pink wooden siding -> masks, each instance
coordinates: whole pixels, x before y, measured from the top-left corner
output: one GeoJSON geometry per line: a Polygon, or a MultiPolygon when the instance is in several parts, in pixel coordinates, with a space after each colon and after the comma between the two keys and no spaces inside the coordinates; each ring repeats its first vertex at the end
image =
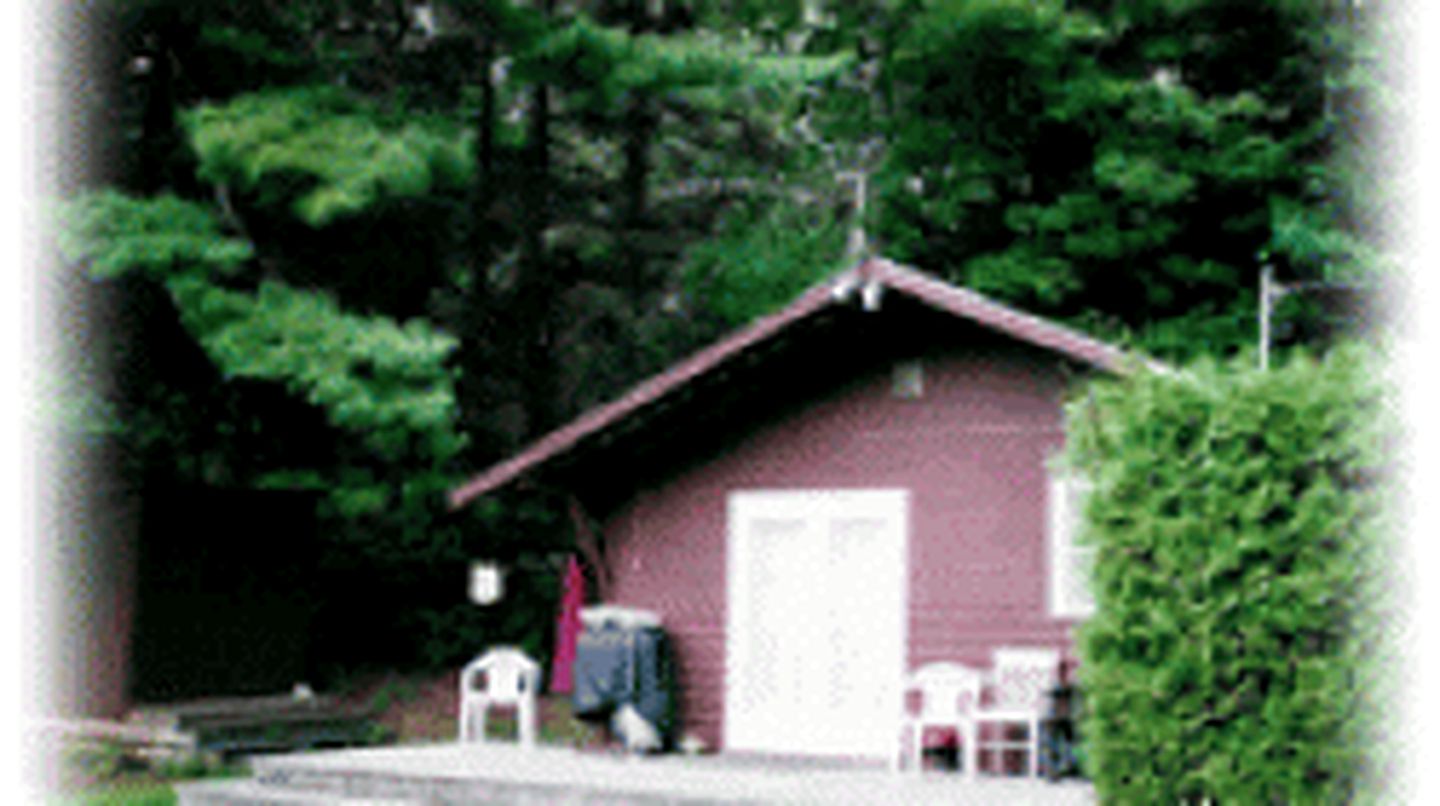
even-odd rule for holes
{"type": "Polygon", "coordinates": [[[967,289],[954,286],[883,258],[873,258],[829,280],[813,286],[781,310],[764,317],[635,386],[620,398],[592,409],[570,423],[547,434],[520,453],[493,466],[450,492],[450,505],[456,508],[575,448],[580,442],[673,394],[749,350],[781,337],[787,330],[839,307],[849,307],[861,285],[869,289],[860,295],[880,299],[886,289],[933,312],[942,312],[957,320],[979,325],[989,332],[1004,334],[1017,341],[1046,349],[1080,364],[1115,372],[1143,368],[1162,373],[1171,371],[1160,363],[1138,356],[1128,356],[1122,351],[1066,327],[1010,307],[967,289]]]}
{"type": "Polygon", "coordinates": [[[1059,361],[1031,350],[987,348],[926,359],[923,397],[914,401],[892,397],[889,371],[875,372],[791,415],[759,427],[712,459],[637,493],[605,523],[614,580],[611,601],[659,610],[677,645],[686,727],[717,747],[722,735],[725,652],[726,504],[729,492],[748,489],[901,488],[911,490],[911,521],[908,660],[911,666],[944,659],[986,667],[993,647],[1008,643],[1069,648],[1069,622],[1052,620],[1047,613],[1046,459],[1063,445],[1061,403],[1067,379],[1059,361]]]}

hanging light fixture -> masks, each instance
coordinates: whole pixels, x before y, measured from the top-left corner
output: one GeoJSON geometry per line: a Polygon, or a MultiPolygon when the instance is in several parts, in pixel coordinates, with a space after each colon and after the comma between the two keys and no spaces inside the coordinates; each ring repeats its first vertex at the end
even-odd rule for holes
{"type": "Polygon", "coordinates": [[[471,601],[478,605],[487,606],[496,603],[503,595],[503,577],[501,568],[498,563],[488,560],[471,562],[469,577],[468,594],[471,601]]]}

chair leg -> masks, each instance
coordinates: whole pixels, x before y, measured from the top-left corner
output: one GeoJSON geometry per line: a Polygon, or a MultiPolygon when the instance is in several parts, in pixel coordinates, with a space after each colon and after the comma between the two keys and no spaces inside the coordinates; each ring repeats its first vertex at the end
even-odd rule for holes
{"type": "Polygon", "coordinates": [[[912,742],[911,749],[911,772],[917,774],[923,772],[924,752],[924,723],[919,723],[911,727],[912,742]]]}
{"type": "Polygon", "coordinates": [[[978,732],[973,722],[966,722],[960,732],[963,745],[961,752],[963,753],[964,775],[972,778],[978,776],[978,763],[979,757],[977,745],[978,737],[978,732]]]}
{"type": "Polygon", "coordinates": [[[1027,724],[1029,751],[1027,755],[1027,769],[1028,777],[1033,778],[1038,775],[1038,756],[1040,748],[1038,725],[1038,719],[1033,719],[1027,724]]]}
{"type": "Polygon", "coordinates": [[[905,740],[906,732],[906,728],[902,725],[900,729],[898,737],[899,741],[897,750],[891,754],[889,761],[890,769],[892,773],[898,773],[904,770],[904,761],[908,748],[905,740]]]}
{"type": "Polygon", "coordinates": [[[909,735],[910,741],[907,751],[909,758],[909,772],[916,775],[923,770],[923,752],[924,730],[923,725],[912,724],[909,729],[909,735]]]}
{"type": "Polygon", "coordinates": [[[517,727],[519,742],[523,747],[534,747],[537,739],[537,718],[535,701],[527,699],[521,702],[517,709],[517,727]]]}
{"type": "Polygon", "coordinates": [[[905,758],[907,754],[908,750],[906,739],[907,733],[907,729],[905,725],[901,724],[898,734],[898,746],[896,752],[892,753],[890,760],[891,772],[898,773],[903,771],[905,758]]]}

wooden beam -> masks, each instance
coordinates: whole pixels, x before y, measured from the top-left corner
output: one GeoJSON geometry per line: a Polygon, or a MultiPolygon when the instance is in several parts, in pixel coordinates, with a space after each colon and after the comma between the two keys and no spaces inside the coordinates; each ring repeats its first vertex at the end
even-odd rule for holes
{"type": "Polygon", "coordinates": [[[612,588],[613,577],[607,561],[603,536],[595,527],[595,522],[574,493],[566,493],[567,508],[574,532],[575,544],[588,566],[594,570],[597,598],[603,602],[612,588]]]}

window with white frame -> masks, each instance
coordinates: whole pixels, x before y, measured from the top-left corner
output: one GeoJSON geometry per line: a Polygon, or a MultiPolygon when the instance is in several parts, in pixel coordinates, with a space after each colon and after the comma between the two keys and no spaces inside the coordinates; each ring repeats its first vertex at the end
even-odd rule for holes
{"type": "Polygon", "coordinates": [[[1065,469],[1051,469],[1049,486],[1049,607],[1051,616],[1057,618],[1086,618],[1094,612],[1095,606],[1090,579],[1095,551],[1093,546],[1076,544],[1082,521],[1084,501],[1092,486],[1087,478],[1065,469]]]}

